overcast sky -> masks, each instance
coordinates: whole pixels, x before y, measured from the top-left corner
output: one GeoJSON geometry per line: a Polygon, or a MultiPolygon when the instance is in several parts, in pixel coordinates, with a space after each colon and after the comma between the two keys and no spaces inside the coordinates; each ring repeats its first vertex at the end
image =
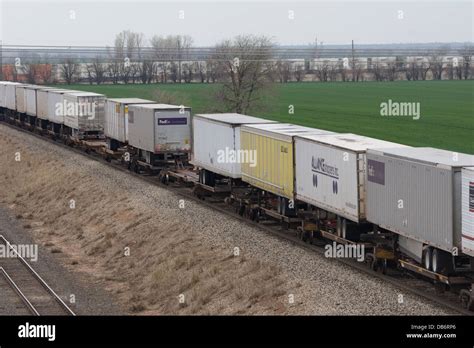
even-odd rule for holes
{"type": "Polygon", "coordinates": [[[193,36],[195,46],[207,46],[238,34],[248,33],[269,35],[279,44],[306,44],[314,41],[316,37],[326,44],[347,44],[353,39],[358,43],[464,42],[473,41],[473,2],[453,0],[423,1],[312,1],[171,1],[77,1],[67,0],[57,1],[39,0],[35,1],[9,0],[0,0],[1,21],[0,36],[5,45],[90,45],[99,46],[112,45],[116,33],[126,29],[144,33],[147,39],[154,35],[187,34],[193,36]]]}

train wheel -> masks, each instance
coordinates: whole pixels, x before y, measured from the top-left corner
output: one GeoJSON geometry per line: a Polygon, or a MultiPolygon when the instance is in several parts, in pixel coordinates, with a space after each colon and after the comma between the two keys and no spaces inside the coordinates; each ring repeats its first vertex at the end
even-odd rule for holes
{"type": "Polygon", "coordinates": [[[260,222],[260,210],[258,209],[256,209],[255,215],[255,219],[254,221],[258,223],[260,222]]]}
{"type": "Polygon", "coordinates": [[[383,259],[381,263],[382,269],[381,267],[382,274],[386,275],[387,273],[388,265],[388,261],[387,259],[383,259]]]}
{"type": "Polygon", "coordinates": [[[423,264],[426,270],[432,271],[432,249],[433,248],[429,247],[425,249],[423,255],[423,264]]]}
{"type": "Polygon", "coordinates": [[[295,233],[296,237],[299,239],[303,238],[302,237],[302,232],[301,228],[297,228],[296,232],[295,233]]]}
{"type": "Polygon", "coordinates": [[[165,175],[161,175],[161,176],[160,180],[162,184],[167,185],[169,184],[169,178],[165,175]]]}
{"type": "Polygon", "coordinates": [[[255,209],[251,209],[249,212],[249,217],[252,221],[256,221],[257,219],[257,210],[255,209]]]}
{"type": "Polygon", "coordinates": [[[301,240],[306,243],[308,242],[308,233],[307,231],[303,231],[301,235],[301,240]]]}
{"type": "Polygon", "coordinates": [[[374,258],[371,263],[371,269],[375,272],[377,272],[379,268],[378,260],[375,258],[374,258]]]}

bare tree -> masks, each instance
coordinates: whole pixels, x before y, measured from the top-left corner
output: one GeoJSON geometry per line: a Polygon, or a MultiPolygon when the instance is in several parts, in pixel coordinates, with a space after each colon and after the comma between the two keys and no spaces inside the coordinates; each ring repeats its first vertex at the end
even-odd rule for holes
{"type": "Polygon", "coordinates": [[[199,61],[194,63],[194,68],[197,73],[199,77],[199,81],[202,83],[204,83],[206,82],[206,78],[207,72],[206,63],[201,61],[199,61]]]}
{"type": "Polygon", "coordinates": [[[463,49],[459,52],[462,57],[462,66],[461,70],[462,70],[461,74],[464,78],[465,79],[469,79],[471,74],[471,67],[472,57],[474,54],[474,46],[472,45],[465,45],[463,49]]]}
{"type": "Polygon", "coordinates": [[[121,78],[121,63],[116,60],[112,60],[114,61],[108,63],[107,66],[107,74],[110,78],[113,84],[118,84],[121,78]]]}
{"type": "Polygon", "coordinates": [[[306,71],[307,73],[305,66],[304,66],[297,64],[294,68],[294,75],[296,82],[300,82],[303,81],[306,75],[306,71]]]}
{"type": "Polygon", "coordinates": [[[218,64],[215,60],[209,59],[206,62],[206,82],[209,83],[215,83],[218,78],[219,70],[218,64]]]}
{"type": "Polygon", "coordinates": [[[127,84],[131,79],[134,83],[138,74],[137,67],[142,65],[142,49],[145,39],[142,33],[133,32],[129,30],[125,30],[116,35],[113,48],[108,48],[109,60],[111,61],[107,65],[107,69],[108,74],[111,78],[113,83],[118,83],[122,81],[127,84]],[[139,64],[134,66],[133,61],[135,61],[139,64]]]}
{"type": "Polygon", "coordinates": [[[150,41],[154,51],[153,58],[161,62],[159,65],[163,76],[169,76],[168,68],[174,66],[171,64],[169,65],[165,62],[173,62],[176,66],[176,78],[172,81],[181,83],[183,79],[189,80],[189,75],[193,72],[189,68],[189,63],[187,63],[185,75],[183,77],[183,72],[182,61],[189,61],[190,53],[192,47],[193,41],[192,37],[185,35],[169,35],[165,37],[155,35],[150,41]]]}
{"type": "Polygon", "coordinates": [[[38,73],[38,75],[41,80],[43,84],[50,84],[52,81],[52,75],[51,64],[41,64],[38,73]]]}
{"type": "Polygon", "coordinates": [[[330,62],[326,60],[327,61],[320,62],[315,65],[315,73],[319,80],[319,81],[323,82],[327,82],[329,78],[329,76],[330,62]]]}
{"type": "Polygon", "coordinates": [[[15,64],[13,64],[12,67],[11,73],[12,77],[12,81],[14,82],[18,82],[19,68],[20,67],[15,64]]]}
{"type": "Polygon", "coordinates": [[[291,79],[291,64],[290,62],[279,59],[276,63],[276,69],[278,77],[280,83],[287,83],[292,80],[291,79]]]}
{"type": "Polygon", "coordinates": [[[91,65],[95,82],[99,85],[105,81],[106,69],[106,65],[100,61],[100,57],[96,57],[91,65]]]}
{"type": "Polygon", "coordinates": [[[338,69],[337,64],[333,63],[331,63],[330,65],[329,63],[328,72],[329,80],[332,81],[337,81],[338,69]]]}
{"type": "Polygon", "coordinates": [[[91,85],[93,84],[95,79],[94,76],[93,68],[91,64],[87,64],[86,66],[87,74],[87,78],[89,82],[90,86],[91,85]]]}
{"type": "Polygon", "coordinates": [[[26,77],[26,82],[32,84],[36,84],[37,82],[37,64],[24,64],[23,69],[24,73],[26,77]]]}
{"type": "Polygon", "coordinates": [[[67,84],[72,84],[70,83],[74,82],[77,77],[79,68],[78,63],[72,58],[67,58],[65,62],[60,66],[62,78],[66,81],[67,84]]]}
{"type": "MultiPolygon", "coordinates": [[[[176,38],[177,47],[178,51],[178,65],[179,63],[178,72],[178,77],[180,84],[182,80],[181,64],[182,60],[186,60],[187,61],[189,60],[190,52],[191,46],[192,48],[193,41],[192,37],[191,37],[187,35],[177,35],[176,38]]],[[[190,73],[188,68],[188,74],[190,73]]]]}
{"type": "Polygon", "coordinates": [[[454,73],[455,71],[454,62],[455,61],[451,60],[446,64],[445,68],[446,76],[448,80],[453,80],[455,75],[454,73]]]}
{"type": "Polygon", "coordinates": [[[446,55],[447,51],[447,48],[443,47],[436,50],[435,50],[429,58],[431,73],[432,71],[433,79],[436,80],[441,80],[444,69],[443,60],[446,55]]]}
{"type": "Polygon", "coordinates": [[[170,73],[169,74],[170,78],[173,83],[177,83],[179,75],[179,71],[178,64],[174,63],[176,62],[171,62],[170,65],[170,70],[169,68],[170,73]]]}
{"type": "Polygon", "coordinates": [[[170,66],[169,62],[171,62],[174,58],[172,48],[174,45],[173,37],[171,36],[164,37],[155,35],[150,41],[153,49],[153,57],[157,62],[160,73],[159,80],[163,83],[167,83],[169,76],[170,72],[169,70],[170,66]]]}
{"type": "Polygon", "coordinates": [[[147,57],[145,59],[144,57],[139,67],[139,76],[143,84],[150,84],[154,78],[154,74],[156,70],[156,65],[151,58],[147,57]]]}
{"type": "Polygon", "coordinates": [[[384,70],[385,76],[388,81],[393,81],[396,79],[397,71],[397,63],[393,61],[388,61],[384,70]]]}
{"type": "Polygon", "coordinates": [[[139,78],[140,68],[138,63],[131,63],[130,68],[130,79],[131,79],[133,84],[137,83],[136,82],[139,78]]]}
{"type": "Polygon", "coordinates": [[[352,81],[357,82],[358,82],[361,80],[363,80],[364,64],[363,63],[360,59],[356,58],[352,60],[352,68],[351,66],[352,74],[352,81]]]}
{"type": "Polygon", "coordinates": [[[239,113],[247,113],[251,107],[255,107],[264,99],[264,93],[269,87],[271,83],[273,71],[273,63],[270,63],[273,49],[273,45],[270,39],[264,36],[242,35],[236,37],[232,40],[227,40],[216,46],[216,57],[219,63],[219,69],[222,74],[220,77],[223,84],[218,94],[218,98],[222,101],[227,109],[239,113]]]}
{"type": "Polygon", "coordinates": [[[188,63],[186,63],[182,65],[182,77],[185,83],[191,83],[193,79],[194,75],[194,64],[188,63]]]}
{"type": "Polygon", "coordinates": [[[428,73],[431,69],[431,63],[429,59],[422,59],[417,65],[417,69],[418,69],[421,80],[426,80],[427,78],[428,73]]]}
{"type": "Polygon", "coordinates": [[[383,65],[377,57],[372,63],[372,72],[374,75],[374,79],[377,81],[382,81],[385,79],[385,75],[383,69],[383,65]]]}
{"type": "Polygon", "coordinates": [[[406,63],[404,68],[405,76],[406,80],[411,81],[415,81],[419,79],[419,70],[417,66],[417,62],[416,57],[412,57],[414,58],[407,58],[406,63]]]}
{"type": "Polygon", "coordinates": [[[339,74],[341,78],[341,81],[346,82],[347,80],[347,71],[345,66],[344,65],[344,61],[341,59],[340,59],[336,67],[337,71],[339,74]]]}

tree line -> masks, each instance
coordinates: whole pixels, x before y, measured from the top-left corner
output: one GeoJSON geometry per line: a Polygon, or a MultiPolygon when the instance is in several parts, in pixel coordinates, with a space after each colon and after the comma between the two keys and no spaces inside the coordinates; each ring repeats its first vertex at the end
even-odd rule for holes
{"type": "MultiPolygon", "coordinates": [[[[471,61],[474,46],[468,45],[458,50],[457,55],[447,62],[448,46],[431,51],[420,57],[408,57],[400,56],[384,58],[370,57],[364,59],[355,56],[335,59],[319,59],[319,46],[316,45],[310,59],[290,59],[276,55],[276,45],[266,36],[242,35],[221,42],[203,52],[197,51],[193,46],[193,38],[187,35],[153,36],[148,42],[143,34],[127,30],[117,34],[113,45],[93,58],[89,57],[86,64],[83,57],[68,56],[58,64],[60,78],[67,84],[85,81],[94,84],[110,83],[115,84],[189,83],[193,82],[222,84],[216,96],[229,111],[244,113],[264,99],[271,85],[278,83],[313,81],[327,82],[332,81],[355,82],[368,80],[383,81],[392,81],[403,79],[410,81],[433,79],[469,79],[473,76],[471,61]]],[[[28,83],[37,83],[37,78],[46,84],[55,83],[50,64],[33,63],[31,59],[30,63],[22,64],[23,73],[28,83]]],[[[12,79],[17,81],[18,69],[13,64],[12,79]]],[[[49,56],[41,57],[41,61],[48,63],[49,56]]]]}

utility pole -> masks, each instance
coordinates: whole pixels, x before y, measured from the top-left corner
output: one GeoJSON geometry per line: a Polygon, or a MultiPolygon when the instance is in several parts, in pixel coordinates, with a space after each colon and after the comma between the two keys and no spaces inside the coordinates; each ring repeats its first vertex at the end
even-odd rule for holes
{"type": "Polygon", "coordinates": [[[318,58],[318,41],[316,36],[315,41],[315,58],[318,58]]]}
{"type": "Polygon", "coordinates": [[[4,80],[3,79],[3,47],[2,40],[0,40],[0,81],[4,80]]]}
{"type": "Polygon", "coordinates": [[[178,57],[178,75],[179,83],[181,83],[181,38],[179,35],[177,39],[178,57]]]}
{"type": "Polygon", "coordinates": [[[355,82],[355,63],[354,46],[354,40],[352,40],[352,81],[355,82]]]}

